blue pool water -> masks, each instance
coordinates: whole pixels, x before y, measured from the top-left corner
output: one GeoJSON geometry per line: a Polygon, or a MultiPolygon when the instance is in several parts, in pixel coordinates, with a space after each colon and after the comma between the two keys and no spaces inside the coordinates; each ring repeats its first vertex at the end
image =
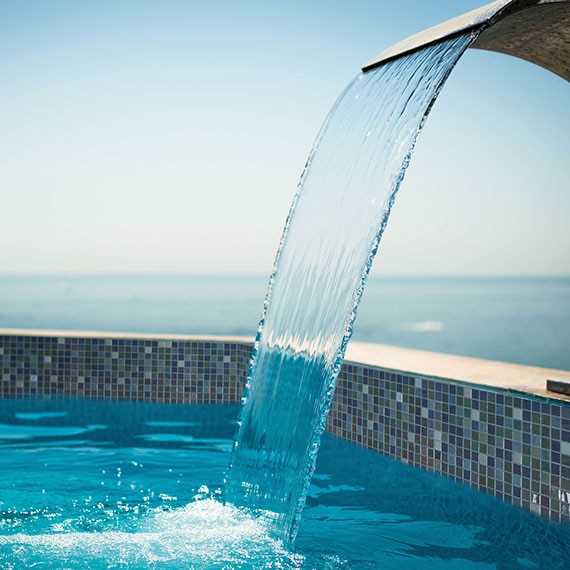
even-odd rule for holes
{"type": "Polygon", "coordinates": [[[410,467],[324,434],[317,468],[309,493],[294,552],[271,538],[261,522],[236,509],[223,506],[217,495],[227,468],[238,406],[187,406],[80,401],[4,401],[0,402],[0,565],[3,569],[120,568],[211,569],[262,568],[351,569],[453,569],[568,568],[567,546],[570,531],[567,525],[557,525],[434,474],[410,467]]]}

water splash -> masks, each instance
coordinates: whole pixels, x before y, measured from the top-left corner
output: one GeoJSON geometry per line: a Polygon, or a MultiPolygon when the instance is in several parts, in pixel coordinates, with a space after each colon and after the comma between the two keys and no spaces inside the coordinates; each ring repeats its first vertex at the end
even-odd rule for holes
{"type": "Polygon", "coordinates": [[[47,532],[38,534],[17,533],[8,535],[0,535],[0,557],[4,562],[3,568],[14,570],[34,567],[51,569],[88,567],[94,569],[129,568],[209,569],[214,568],[272,568],[293,569],[302,567],[304,560],[303,556],[287,552],[280,541],[271,538],[261,521],[252,518],[235,508],[206,497],[195,501],[182,508],[167,510],[158,509],[139,522],[137,528],[130,531],[120,530],[81,531],[69,530],[64,522],[55,523],[47,532]]]}
{"type": "Polygon", "coordinates": [[[369,270],[418,135],[439,92],[454,65],[473,39],[473,35],[464,35],[423,49],[356,77],[335,104],[318,137],[305,169],[284,230],[264,306],[244,395],[238,430],[226,482],[226,502],[257,512],[267,520],[275,535],[291,544],[294,540],[339,371],[369,270]]]}

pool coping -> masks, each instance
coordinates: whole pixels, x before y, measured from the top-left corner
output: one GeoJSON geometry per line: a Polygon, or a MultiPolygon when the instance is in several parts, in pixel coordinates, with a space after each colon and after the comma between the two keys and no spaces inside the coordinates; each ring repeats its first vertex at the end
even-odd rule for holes
{"type": "Polygon", "coordinates": [[[547,380],[570,382],[570,371],[538,367],[427,351],[370,343],[355,342],[349,344],[344,361],[399,371],[404,374],[443,379],[450,381],[456,381],[525,394],[566,402],[570,402],[570,396],[547,390],[547,380]]]}

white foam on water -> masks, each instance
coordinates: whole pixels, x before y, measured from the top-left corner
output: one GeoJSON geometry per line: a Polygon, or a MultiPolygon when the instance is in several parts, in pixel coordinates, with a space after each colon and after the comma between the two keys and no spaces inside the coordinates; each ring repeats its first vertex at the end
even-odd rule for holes
{"type": "Polygon", "coordinates": [[[141,521],[138,532],[111,531],[97,532],[57,532],[37,535],[19,534],[0,536],[0,558],[6,560],[7,568],[123,568],[128,567],[197,568],[301,568],[304,557],[285,550],[281,541],[272,539],[263,523],[237,508],[222,504],[209,498],[191,503],[180,509],[154,511],[150,517],[141,521]]]}

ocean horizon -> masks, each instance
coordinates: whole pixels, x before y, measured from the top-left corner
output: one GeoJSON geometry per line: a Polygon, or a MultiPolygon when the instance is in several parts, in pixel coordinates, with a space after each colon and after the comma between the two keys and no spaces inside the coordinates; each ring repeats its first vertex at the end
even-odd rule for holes
{"type": "MultiPolygon", "coordinates": [[[[387,276],[372,274],[367,284],[354,327],[353,340],[378,343],[570,371],[570,277],[464,276],[387,276]]],[[[269,279],[267,275],[0,275],[0,328],[102,331],[107,332],[254,336],[259,322],[269,279]]]]}

